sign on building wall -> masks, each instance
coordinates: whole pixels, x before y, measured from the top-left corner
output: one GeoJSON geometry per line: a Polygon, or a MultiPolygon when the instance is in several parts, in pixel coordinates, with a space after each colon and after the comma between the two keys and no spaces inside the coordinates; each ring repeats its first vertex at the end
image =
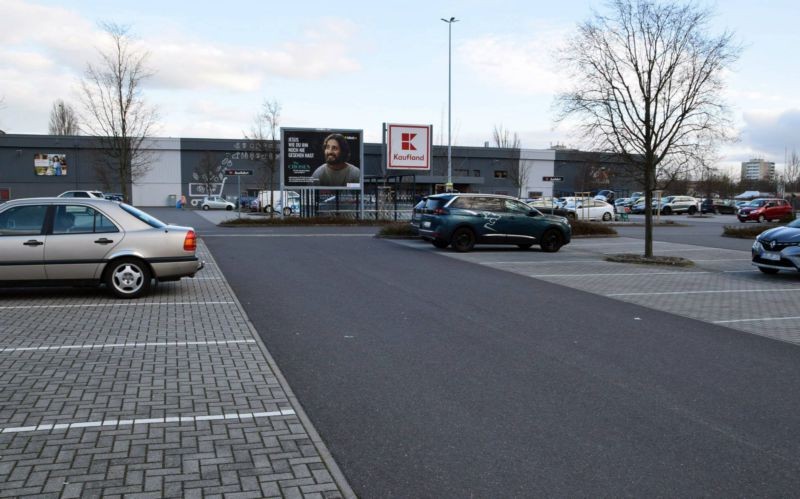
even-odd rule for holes
{"type": "Polygon", "coordinates": [[[330,190],[335,189],[361,189],[363,182],[363,130],[309,129],[281,128],[281,137],[282,185],[286,187],[295,187],[330,190]]]}
{"type": "Polygon", "coordinates": [[[410,125],[388,124],[388,142],[387,169],[431,170],[431,149],[432,129],[431,125],[410,125]]]}
{"type": "Polygon", "coordinates": [[[36,153],[34,156],[34,171],[37,176],[67,176],[68,168],[66,154],[60,153],[52,154],[36,153]]]}
{"type": "Polygon", "coordinates": [[[213,183],[208,184],[200,183],[189,183],[189,196],[194,197],[199,197],[215,195],[222,195],[223,183],[218,183],[213,183]]]}

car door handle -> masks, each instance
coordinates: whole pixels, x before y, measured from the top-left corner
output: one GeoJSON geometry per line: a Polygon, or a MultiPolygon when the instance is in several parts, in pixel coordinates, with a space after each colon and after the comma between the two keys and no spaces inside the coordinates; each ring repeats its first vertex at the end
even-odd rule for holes
{"type": "Polygon", "coordinates": [[[93,241],[97,244],[101,244],[103,245],[113,243],[113,240],[111,240],[106,238],[103,238],[93,241]]]}
{"type": "Polygon", "coordinates": [[[35,240],[29,240],[23,243],[23,244],[27,246],[39,246],[44,244],[43,242],[35,240]]]}

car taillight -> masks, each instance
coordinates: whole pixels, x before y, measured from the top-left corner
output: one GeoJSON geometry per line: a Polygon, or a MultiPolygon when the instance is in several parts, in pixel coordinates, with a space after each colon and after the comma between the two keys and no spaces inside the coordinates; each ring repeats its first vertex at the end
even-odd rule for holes
{"type": "Polygon", "coordinates": [[[449,214],[449,210],[445,208],[435,208],[433,212],[434,215],[447,215],[449,214]]]}
{"type": "Polygon", "coordinates": [[[197,240],[195,232],[193,230],[189,230],[186,235],[184,241],[183,249],[186,251],[196,251],[197,245],[197,240]]]}

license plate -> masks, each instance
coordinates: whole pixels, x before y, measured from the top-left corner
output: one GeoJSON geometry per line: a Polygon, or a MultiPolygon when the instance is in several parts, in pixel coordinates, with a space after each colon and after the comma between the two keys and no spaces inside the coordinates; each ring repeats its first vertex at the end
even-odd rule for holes
{"type": "Polygon", "coordinates": [[[431,226],[431,222],[429,221],[424,221],[422,225],[425,228],[429,228],[431,226]]]}
{"type": "Polygon", "coordinates": [[[766,260],[776,261],[780,261],[781,257],[779,253],[771,252],[765,252],[762,254],[762,258],[766,260]]]}

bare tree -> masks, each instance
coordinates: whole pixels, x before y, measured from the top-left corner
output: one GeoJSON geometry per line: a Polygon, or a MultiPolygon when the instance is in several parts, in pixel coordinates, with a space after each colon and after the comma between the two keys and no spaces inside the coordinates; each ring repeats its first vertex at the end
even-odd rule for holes
{"type": "Polygon", "coordinates": [[[517,191],[517,197],[527,197],[527,193],[523,194],[523,190],[527,185],[530,174],[529,161],[521,159],[511,164],[509,171],[509,179],[517,191]]]}
{"type": "Polygon", "coordinates": [[[155,158],[152,150],[147,147],[147,141],[155,133],[158,117],[156,109],[148,105],[142,97],[142,88],[145,80],[154,74],[145,66],[148,54],[135,48],[127,27],[104,23],[103,28],[112,40],[112,47],[106,51],[99,51],[100,61],[96,64],[88,63],[81,85],[83,107],[86,114],[82,121],[88,134],[96,136],[105,155],[104,160],[96,166],[98,170],[109,169],[119,184],[125,200],[130,201],[130,186],[148,172],[155,158]]]}
{"type": "Polygon", "coordinates": [[[784,174],[786,182],[787,189],[794,192],[800,189],[800,156],[794,148],[789,155],[786,162],[784,174]]]}
{"type": "MultiPolygon", "coordinates": [[[[281,105],[275,100],[265,100],[261,109],[255,117],[250,133],[245,135],[248,140],[252,142],[256,153],[256,158],[259,163],[258,178],[263,189],[272,191],[276,190],[276,183],[279,179],[279,138],[281,105]]],[[[274,196],[269,196],[270,201],[269,214],[273,213],[273,202],[274,196]]]]}
{"type": "MultiPolygon", "coordinates": [[[[582,23],[559,56],[573,88],[557,97],[558,121],[577,120],[577,130],[587,141],[590,148],[619,154],[638,172],[644,189],[646,206],[650,205],[658,176],[676,177],[681,168],[695,164],[698,158],[712,150],[719,141],[728,139],[726,132],[730,124],[728,109],[722,98],[723,73],[738,57],[740,50],[729,31],[713,37],[707,33],[711,12],[696,5],[648,0],[612,0],[608,17],[596,12],[591,20],[582,23]]],[[[645,256],[652,257],[652,216],[648,209],[646,217],[645,256]]]]}
{"type": "Polygon", "coordinates": [[[492,135],[495,147],[502,148],[519,148],[521,144],[518,134],[514,132],[512,137],[510,130],[504,128],[502,124],[500,125],[494,125],[492,135]]]}
{"type": "MultiPolygon", "coordinates": [[[[4,109],[5,108],[4,101],[5,101],[5,97],[4,96],[0,96],[0,110],[4,109]]],[[[0,131],[0,135],[4,134],[6,133],[1,130],[0,131]]]]}
{"type": "Polygon", "coordinates": [[[193,170],[192,175],[194,180],[202,185],[206,195],[213,195],[215,185],[221,183],[223,179],[223,166],[221,162],[216,160],[214,154],[209,151],[205,151],[199,162],[193,170]]]}
{"type": "Polygon", "coordinates": [[[75,110],[71,104],[67,103],[59,98],[53,105],[51,109],[48,130],[50,135],[79,135],[80,129],[77,114],[75,110]]]}

